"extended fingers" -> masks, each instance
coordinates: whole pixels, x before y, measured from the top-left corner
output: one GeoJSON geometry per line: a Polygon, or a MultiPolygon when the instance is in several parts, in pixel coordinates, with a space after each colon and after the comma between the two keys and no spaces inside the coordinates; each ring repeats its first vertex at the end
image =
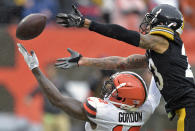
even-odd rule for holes
{"type": "MultiPolygon", "coordinates": [[[[61,61],[67,61],[71,58],[70,57],[66,57],[64,58],[60,58],[56,60],[60,62],[61,61]]],[[[75,53],[75,51],[71,50],[73,49],[67,48],[67,50],[71,55],[75,53]]]]}
{"type": "Polygon", "coordinates": [[[69,48],[67,48],[67,50],[71,55],[72,56],[76,54],[77,54],[77,52],[69,48]]]}
{"type": "Polygon", "coordinates": [[[54,64],[56,65],[54,66],[58,66],[65,65],[68,63],[66,62],[58,62],[54,64]]]}
{"type": "Polygon", "coordinates": [[[32,49],[31,52],[30,52],[33,58],[36,59],[37,59],[38,62],[38,58],[37,58],[36,54],[32,49]]]}
{"type": "Polygon", "coordinates": [[[62,19],[64,19],[69,18],[68,14],[62,13],[58,13],[56,17],[62,19]]]}
{"type": "Polygon", "coordinates": [[[70,65],[68,64],[62,64],[58,63],[60,64],[56,63],[55,66],[55,67],[63,69],[69,69],[70,67],[70,65]],[[58,64],[58,65],[57,66],[57,64],[58,64]]]}
{"type": "Polygon", "coordinates": [[[72,5],[72,7],[74,11],[78,16],[82,16],[82,15],[75,5],[72,5]]]}
{"type": "Polygon", "coordinates": [[[70,16],[66,14],[60,13],[55,17],[59,18],[56,20],[56,24],[57,23],[64,27],[69,27],[70,25],[69,26],[70,21],[69,23],[70,16]]]}
{"type": "Polygon", "coordinates": [[[69,58],[60,58],[56,60],[60,62],[63,61],[68,61],[69,58]]]}
{"type": "Polygon", "coordinates": [[[59,24],[64,27],[70,27],[70,25],[68,24],[63,23],[65,22],[56,22],[59,24]]]}
{"type": "Polygon", "coordinates": [[[26,50],[22,44],[18,43],[17,42],[18,49],[23,56],[28,55],[30,55],[27,50],[26,50]]]}

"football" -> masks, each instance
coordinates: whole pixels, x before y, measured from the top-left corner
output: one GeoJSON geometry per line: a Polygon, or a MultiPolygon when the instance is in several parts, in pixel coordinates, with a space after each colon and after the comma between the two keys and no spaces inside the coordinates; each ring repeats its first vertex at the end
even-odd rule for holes
{"type": "Polygon", "coordinates": [[[34,38],[41,34],[42,31],[44,30],[47,20],[46,16],[44,14],[36,13],[35,14],[31,14],[25,17],[20,21],[16,30],[16,37],[22,40],[29,40],[34,38]]]}

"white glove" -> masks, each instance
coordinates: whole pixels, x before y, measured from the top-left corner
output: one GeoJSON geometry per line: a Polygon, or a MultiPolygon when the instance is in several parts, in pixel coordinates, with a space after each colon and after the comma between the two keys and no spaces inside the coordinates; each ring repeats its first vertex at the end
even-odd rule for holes
{"type": "Polygon", "coordinates": [[[25,60],[27,64],[30,69],[31,70],[39,66],[39,63],[36,55],[34,51],[29,52],[32,54],[30,55],[26,49],[25,49],[23,45],[18,43],[18,45],[17,43],[18,49],[23,56],[24,56],[24,60],[25,60]]]}

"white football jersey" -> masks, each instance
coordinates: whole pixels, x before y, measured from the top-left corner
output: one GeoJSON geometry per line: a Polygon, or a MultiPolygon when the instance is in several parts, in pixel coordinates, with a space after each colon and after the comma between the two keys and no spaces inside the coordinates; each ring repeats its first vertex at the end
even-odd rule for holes
{"type": "Polygon", "coordinates": [[[118,108],[108,101],[107,100],[103,100],[99,98],[95,97],[89,97],[87,100],[83,105],[89,119],[91,121],[97,124],[97,127],[93,130],[89,122],[86,122],[85,129],[87,131],[139,131],[142,125],[147,121],[154,111],[155,109],[159,104],[161,96],[159,91],[155,83],[153,78],[152,78],[148,94],[148,96],[144,104],[135,111],[128,111],[118,108]]]}

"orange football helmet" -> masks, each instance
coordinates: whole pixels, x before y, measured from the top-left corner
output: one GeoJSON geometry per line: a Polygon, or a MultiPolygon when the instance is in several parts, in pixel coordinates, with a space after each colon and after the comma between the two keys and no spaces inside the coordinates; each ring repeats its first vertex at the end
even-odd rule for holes
{"type": "Polygon", "coordinates": [[[113,74],[110,78],[110,80],[106,81],[105,82],[101,92],[105,99],[109,100],[109,101],[117,107],[122,108],[120,109],[131,110],[136,109],[142,105],[145,101],[147,97],[147,90],[145,82],[138,74],[132,72],[126,71],[122,72],[120,72],[113,74]]]}

